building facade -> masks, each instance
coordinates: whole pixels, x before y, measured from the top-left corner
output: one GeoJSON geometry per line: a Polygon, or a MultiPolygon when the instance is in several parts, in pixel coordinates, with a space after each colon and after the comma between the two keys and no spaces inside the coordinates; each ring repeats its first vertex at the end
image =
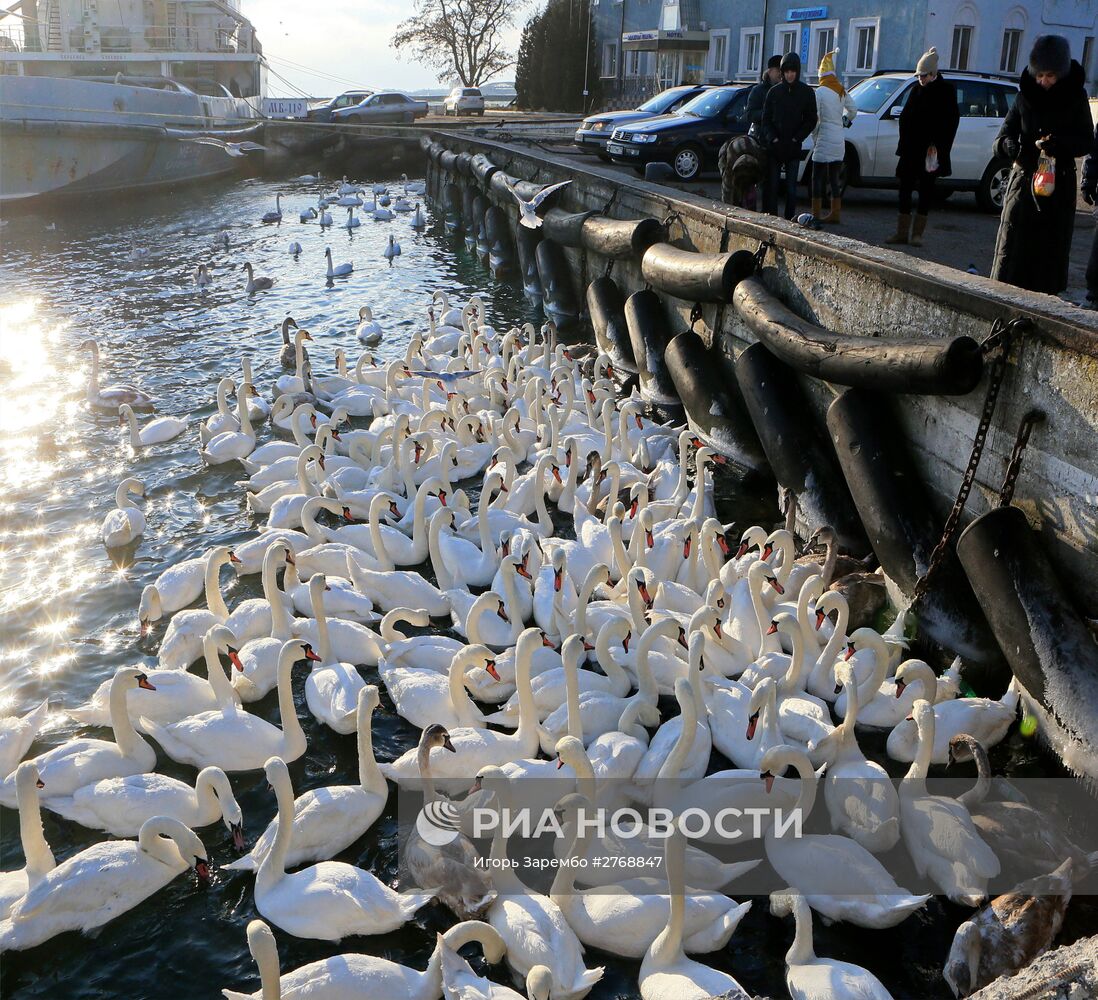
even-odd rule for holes
{"type": "Polygon", "coordinates": [[[1094,49],[1098,0],[849,0],[799,7],[770,0],[593,0],[593,29],[604,100],[607,105],[631,104],[675,84],[757,80],[770,55],[799,52],[808,82],[816,83],[816,69],[822,54],[838,47],[837,67],[848,85],[882,70],[913,70],[918,57],[932,45],[938,47],[942,68],[1014,76],[1024,67],[1031,43],[1038,35],[1052,33],[1066,35],[1089,80],[1096,70],[1094,49]]]}

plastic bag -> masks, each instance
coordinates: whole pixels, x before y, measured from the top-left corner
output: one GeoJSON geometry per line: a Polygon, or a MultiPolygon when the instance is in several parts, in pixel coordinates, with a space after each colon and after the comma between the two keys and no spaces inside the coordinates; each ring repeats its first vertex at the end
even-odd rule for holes
{"type": "Polygon", "coordinates": [[[1047,197],[1052,195],[1055,189],[1055,163],[1053,159],[1043,152],[1039,158],[1037,168],[1033,174],[1032,185],[1033,195],[1040,197],[1047,197]]]}
{"type": "Polygon", "coordinates": [[[925,161],[925,171],[928,173],[936,173],[939,169],[939,162],[936,149],[929,149],[925,161]]]}

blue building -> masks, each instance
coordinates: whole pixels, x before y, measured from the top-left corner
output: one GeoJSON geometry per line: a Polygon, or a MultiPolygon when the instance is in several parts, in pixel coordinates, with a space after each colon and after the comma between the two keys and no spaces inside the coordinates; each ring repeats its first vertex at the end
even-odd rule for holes
{"type": "Polygon", "coordinates": [[[814,82],[821,54],[838,47],[837,67],[848,85],[881,70],[913,70],[918,57],[933,44],[940,52],[941,68],[1015,76],[1023,69],[1032,42],[1039,34],[1064,34],[1090,79],[1096,72],[1094,45],[1098,0],[850,0],[800,7],[776,0],[593,0],[593,42],[597,47],[604,104],[627,104],[670,86],[685,83],[757,80],[770,55],[799,52],[808,82],[814,82]]]}

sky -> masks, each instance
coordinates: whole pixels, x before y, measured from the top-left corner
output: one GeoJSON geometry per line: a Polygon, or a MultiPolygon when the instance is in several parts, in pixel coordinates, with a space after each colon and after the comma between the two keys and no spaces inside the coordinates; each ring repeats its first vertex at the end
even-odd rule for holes
{"type": "MultiPolygon", "coordinates": [[[[273,74],[277,73],[312,97],[330,96],[353,87],[365,87],[406,90],[441,86],[433,69],[396,54],[389,43],[397,24],[412,13],[412,0],[328,0],[314,8],[303,8],[299,0],[243,0],[242,11],[253,23],[273,72],[268,77],[268,92],[273,96],[288,96],[295,92],[273,74]]],[[[510,40],[512,51],[517,48],[524,12],[510,40]]],[[[503,72],[501,79],[513,80],[513,69],[503,72]]]]}

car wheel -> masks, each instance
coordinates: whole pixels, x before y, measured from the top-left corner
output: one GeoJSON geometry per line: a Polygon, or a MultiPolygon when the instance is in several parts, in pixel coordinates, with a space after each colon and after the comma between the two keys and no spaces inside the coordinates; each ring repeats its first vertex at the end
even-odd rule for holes
{"type": "Polygon", "coordinates": [[[1012,168],[1011,162],[1001,159],[996,159],[991,162],[985,172],[976,191],[977,204],[982,211],[993,213],[1001,213],[1004,197],[1012,168]]]}
{"type": "Polygon", "coordinates": [[[687,144],[675,151],[672,158],[672,167],[677,177],[681,180],[693,180],[699,175],[702,169],[702,150],[694,144],[687,144]]]}

